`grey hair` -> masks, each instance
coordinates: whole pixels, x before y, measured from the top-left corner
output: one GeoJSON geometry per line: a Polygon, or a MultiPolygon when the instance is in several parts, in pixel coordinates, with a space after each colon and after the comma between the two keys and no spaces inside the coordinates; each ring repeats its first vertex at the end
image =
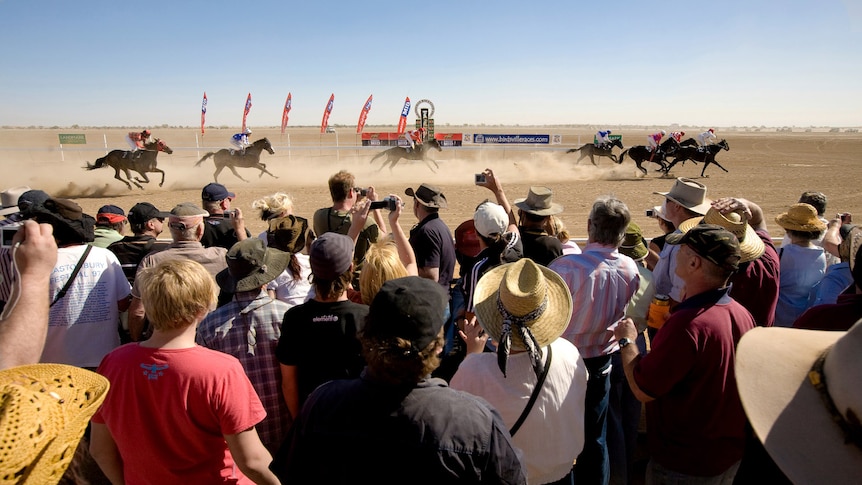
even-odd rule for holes
{"type": "Polygon", "coordinates": [[[612,196],[600,196],[593,204],[589,217],[589,232],[590,240],[599,244],[610,245],[617,247],[621,244],[625,235],[625,231],[631,219],[630,213],[628,207],[620,200],[612,196]]]}

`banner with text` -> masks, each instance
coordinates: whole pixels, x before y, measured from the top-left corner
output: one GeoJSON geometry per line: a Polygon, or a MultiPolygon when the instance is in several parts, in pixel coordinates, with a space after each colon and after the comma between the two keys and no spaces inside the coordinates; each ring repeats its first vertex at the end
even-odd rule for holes
{"type": "Polygon", "coordinates": [[[551,135],[547,134],[464,134],[464,141],[476,144],[550,144],[551,135]]]}

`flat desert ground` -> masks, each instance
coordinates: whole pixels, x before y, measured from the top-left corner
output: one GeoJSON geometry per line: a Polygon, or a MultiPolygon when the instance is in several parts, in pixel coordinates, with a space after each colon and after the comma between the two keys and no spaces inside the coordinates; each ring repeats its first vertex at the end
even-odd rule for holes
{"type": "MultiPolygon", "coordinates": [[[[238,195],[233,204],[241,208],[254,235],[266,228],[251,208],[253,200],[280,190],[293,196],[296,214],[310,219],[315,209],[331,205],[326,179],[342,168],[355,174],[358,186],[374,186],[379,192],[403,194],[405,189],[426,182],[441,187],[450,205],[440,216],[452,228],[471,217],[476,205],[493,194],[473,184],[474,174],[491,167],[502,182],[509,200],[525,197],[531,184],[549,186],[554,192],[554,200],[565,207],[561,217],[574,238],[586,238],[586,219],[595,197],[611,193],[626,203],[647,237],[659,235],[656,222],[645,216],[645,210],[661,203],[662,197],[653,192],[670,190],[675,177],[691,177],[707,185],[710,198],[729,196],[743,197],[758,203],[764,210],[771,235],[778,238],[784,234],[773,218],[790,207],[805,190],[820,190],[828,196],[827,216],[850,211],[862,222],[862,134],[841,132],[753,132],[716,130],[719,137],[727,140],[731,150],[720,152],[716,158],[729,172],[710,165],[702,179],[700,166],[689,163],[675,167],[667,179],[653,169],[644,177],[630,159],[619,165],[600,157],[594,167],[587,158],[576,164],[577,156],[564,150],[592,141],[595,130],[584,128],[530,127],[438,127],[437,133],[561,134],[561,145],[524,146],[478,145],[448,148],[430,155],[440,164],[436,173],[420,162],[403,162],[391,170],[379,171],[381,162],[368,163],[383,148],[361,147],[354,128],[336,128],[336,133],[321,135],[318,128],[288,128],[285,136],[276,128],[255,128],[252,140],[267,136],[275,148],[275,155],[263,154],[262,160],[277,179],[251,168],[238,168],[244,182],[225,169],[217,180],[238,195]]],[[[227,147],[232,129],[208,129],[204,136],[192,128],[152,128],[153,136],[163,139],[173,150],[173,154],[160,153],[157,165],[166,172],[164,185],[159,188],[159,174],[152,173],[144,189],[130,189],[114,178],[111,167],[86,172],[83,167],[111,149],[127,149],[123,137],[130,129],[103,128],[81,129],[0,129],[0,162],[3,168],[3,189],[20,185],[42,189],[55,196],[74,199],[92,216],[104,204],[115,204],[127,210],[139,201],[149,201],[164,211],[183,201],[200,202],[200,189],[213,179],[214,165],[211,158],[195,168],[195,164],[205,153],[227,147]],[[88,144],[59,146],[58,134],[84,134],[88,144]]],[[[616,130],[626,147],[645,144],[648,130],[616,130]]],[[[416,222],[409,205],[400,223],[407,230],[416,222]]],[[[395,130],[388,128],[366,127],[366,132],[395,130]]],[[[686,129],[688,137],[698,132],[686,129]]]]}

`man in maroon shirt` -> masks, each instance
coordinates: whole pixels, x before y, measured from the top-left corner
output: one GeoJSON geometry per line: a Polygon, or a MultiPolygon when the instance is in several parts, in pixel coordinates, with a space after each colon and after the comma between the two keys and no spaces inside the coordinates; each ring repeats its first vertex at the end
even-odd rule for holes
{"type": "Polygon", "coordinates": [[[623,365],[627,380],[635,396],[646,405],[649,450],[652,458],[647,469],[647,483],[675,483],[697,478],[708,478],[718,483],[733,480],[743,454],[745,439],[745,415],[739,398],[734,375],[735,348],[741,336],[755,325],[751,314],[729,295],[728,279],[739,266],[740,254],[738,239],[719,225],[699,224],[683,234],[668,235],[667,243],[681,245],[677,255],[676,273],[685,283],[684,296],[653,341],[650,353],[642,357],[633,343],[638,332],[632,319],[626,319],[614,330],[620,345],[623,365]]]}

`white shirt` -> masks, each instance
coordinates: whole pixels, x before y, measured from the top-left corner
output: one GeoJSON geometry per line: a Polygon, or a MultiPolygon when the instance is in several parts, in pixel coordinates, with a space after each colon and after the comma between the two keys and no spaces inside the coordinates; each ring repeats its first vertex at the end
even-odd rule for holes
{"type": "MultiPolygon", "coordinates": [[[[559,338],[551,344],[553,351],[552,363],[542,389],[528,416],[513,438],[513,443],[523,452],[522,460],[527,466],[529,484],[542,484],[558,480],[571,470],[573,461],[582,450],[584,443],[584,428],[585,396],[587,381],[587,371],[577,348],[565,339],[559,338]]],[[[510,428],[515,424],[526,406],[537,380],[528,353],[510,354],[507,366],[507,377],[503,376],[498,366],[496,353],[467,354],[450,383],[450,387],[484,398],[499,412],[505,424],[510,428]]]]}

